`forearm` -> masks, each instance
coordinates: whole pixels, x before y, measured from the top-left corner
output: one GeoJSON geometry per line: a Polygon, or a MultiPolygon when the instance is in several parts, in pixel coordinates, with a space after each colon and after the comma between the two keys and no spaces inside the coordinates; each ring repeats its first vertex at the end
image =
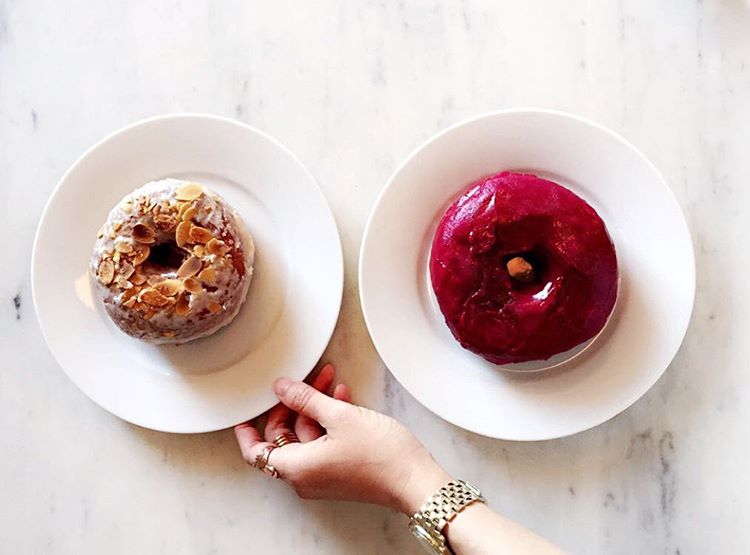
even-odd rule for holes
{"type": "Polygon", "coordinates": [[[495,555],[499,554],[550,555],[562,554],[562,551],[525,528],[493,511],[486,504],[475,502],[456,516],[452,522],[447,525],[443,532],[447,539],[450,546],[456,555],[495,555]]]}
{"type": "MultiPolygon", "coordinates": [[[[474,502],[458,514],[442,531],[455,555],[535,554],[550,555],[562,553],[559,549],[520,525],[495,512],[484,503],[474,502]]],[[[412,515],[440,488],[450,481],[451,477],[429,456],[414,463],[409,478],[406,482],[395,508],[408,516],[412,515]]]]}

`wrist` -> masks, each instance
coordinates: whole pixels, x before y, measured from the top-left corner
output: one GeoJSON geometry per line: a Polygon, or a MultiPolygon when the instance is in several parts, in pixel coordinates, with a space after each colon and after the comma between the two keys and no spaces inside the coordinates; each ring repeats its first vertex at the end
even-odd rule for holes
{"type": "Polygon", "coordinates": [[[423,504],[427,502],[434,493],[440,488],[451,481],[451,476],[425,451],[425,456],[421,457],[410,466],[409,472],[400,489],[396,494],[394,509],[410,517],[418,511],[423,504]]]}
{"type": "Polygon", "coordinates": [[[485,502],[472,502],[464,508],[449,522],[447,524],[442,531],[443,534],[449,542],[453,535],[451,531],[460,531],[465,522],[474,520],[477,518],[485,518],[492,513],[492,511],[485,502]],[[468,515],[468,520],[466,517],[468,515]]]}

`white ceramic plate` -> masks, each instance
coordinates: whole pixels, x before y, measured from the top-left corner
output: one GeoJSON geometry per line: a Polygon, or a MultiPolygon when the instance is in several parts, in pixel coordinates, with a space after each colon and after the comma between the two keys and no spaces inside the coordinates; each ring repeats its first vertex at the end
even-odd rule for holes
{"type": "Polygon", "coordinates": [[[120,130],[91,148],[68,170],[49,200],[39,225],[32,258],[32,284],[35,307],[47,343],[62,368],[81,390],[102,407],[130,422],[153,429],[182,433],[210,431],[225,428],[262,413],[276,402],[270,386],[275,378],[285,376],[301,379],[312,369],[329,341],[339,313],[343,283],[343,267],[339,237],[331,211],[313,177],[282,144],[260,131],[232,120],[206,115],[180,114],[149,119],[120,130]],[[246,303],[233,323],[211,337],[179,346],[153,346],[128,337],[111,322],[93,294],[86,268],[98,229],[119,199],[143,183],[168,176],[199,181],[220,194],[240,213],[256,243],[255,271],[246,303]]]}
{"type": "Polygon", "coordinates": [[[626,140],[596,123],[565,113],[532,110],[514,110],[486,114],[444,130],[415,151],[393,174],[373,208],[362,245],[359,272],[362,307],[369,330],[380,356],[400,383],[427,408],[454,424],[483,435],[512,440],[541,440],[565,436],[596,426],[630,406],[657,381],[678,350],[689,323],[695,291],[694,255],[689,231],[676,199],[654,166],[626,140]],[[580,355],[553,370],[531,373],[509,372],[460,347],[448,329],[434,299],[426,268],[434,228],[448,205],[475,179],[503,170],[529,171],[567,186],[588,201],[605,220],[617,250],[621,281],[618,304],[603,334],[580,355]]]}

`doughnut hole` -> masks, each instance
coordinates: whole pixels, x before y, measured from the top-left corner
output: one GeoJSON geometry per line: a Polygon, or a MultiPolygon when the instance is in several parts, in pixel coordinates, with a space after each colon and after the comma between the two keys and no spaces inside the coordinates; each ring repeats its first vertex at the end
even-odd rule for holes
{"type": "Polygon", "coordinates": [[[165,274],[175,272],[188,257],[188,253],[183,249],[179,248],[175,242],[171,241],[167,241],[153,245],[150,250],[150,254],[142,266],[145,274],[165,274]]]}

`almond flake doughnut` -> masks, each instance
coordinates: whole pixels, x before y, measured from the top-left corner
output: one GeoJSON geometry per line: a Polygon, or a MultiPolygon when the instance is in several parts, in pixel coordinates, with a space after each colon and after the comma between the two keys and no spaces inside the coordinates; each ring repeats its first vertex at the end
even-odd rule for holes
{"type": "Polygon", "coordinates": [[[183,343],[213,334],[234,319],[246,297],[252,274],[254,255],[254,244],[237,213],[219,196],[197,183],[172,179],[165,179],[146,184],[123,198],[111,212],[98,234],[90,264],[90,271],[98,294],[110,318],[126,334],[151,343],[183,343]]]}

